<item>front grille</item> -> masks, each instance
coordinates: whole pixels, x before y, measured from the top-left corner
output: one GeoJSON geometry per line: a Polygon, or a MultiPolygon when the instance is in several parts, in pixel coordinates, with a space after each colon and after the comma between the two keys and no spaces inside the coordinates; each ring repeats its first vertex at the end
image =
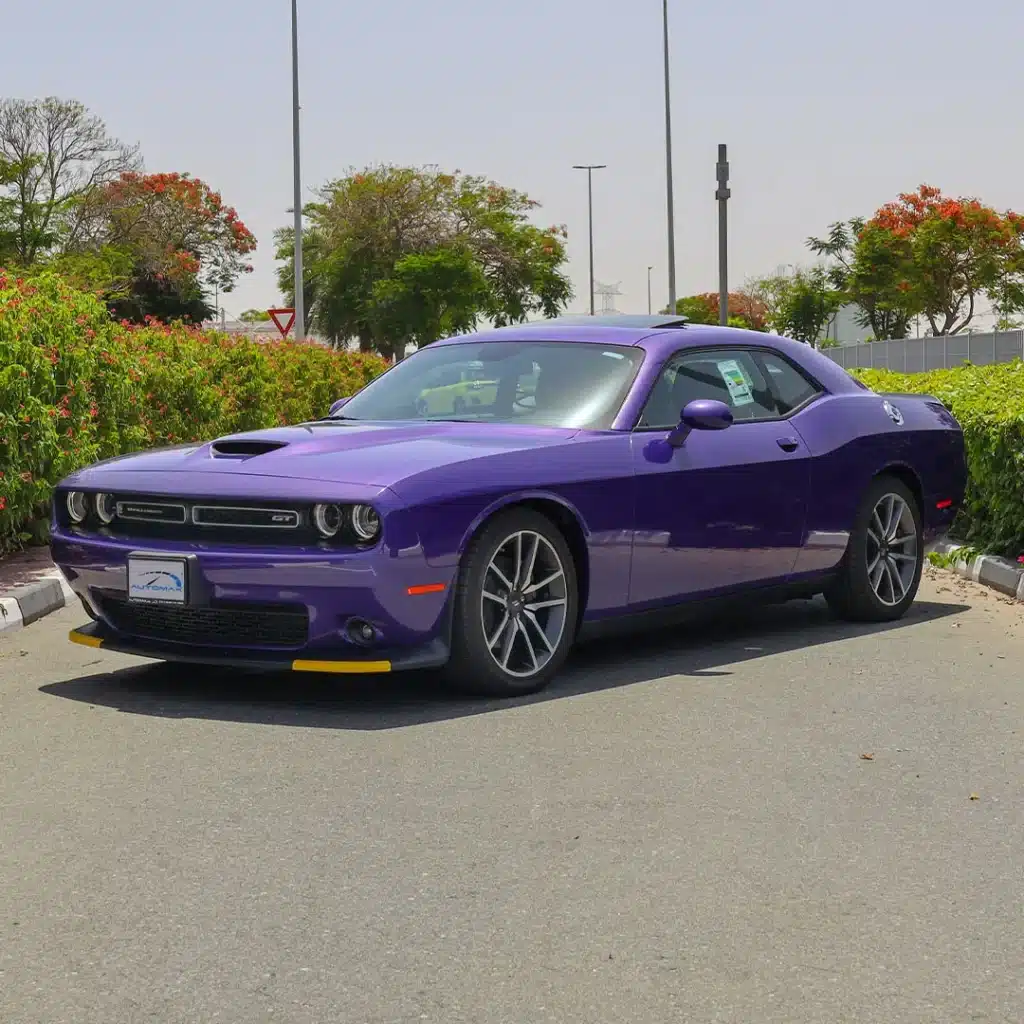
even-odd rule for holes
{"type": "Polygon", "coordinates": [[[116,630],[129,635],[154,640],[203,646],[232,646],[256,648],[299,648],[307,642],[309,621],[307,607],[300,605],[221,604],[203,607],[165,606],[150,604],[136,604],[110,597],[102,599],[102,610],[116,630]]]}
{"type": "MultiPolygon", "coordinates": [[[[271,545],[321,545],[323,540],[316,531],[307,508],[269,503],[185,499],[181,501],[142,495],[132,495],[122,498],[119,494],[117,504],[117,517],[102,529],[110,535],[141,539],[155,539],[198,543],[211,542],[242,545],[260,543],[271,545]]],[[[89,526],[97,525],[90,520],[89,526]]]]}
{"type": "Polygon", "coordinates": [[[176,503],[119,501],[116,505],[116,512],[119,519],[133,522],[183,524],[186,520],[186,509],[184,505],[176,503]]]}
{"type": "Polygon", "coordinates": [[[227,506],[193,505],[192,510],[192,522],[201,526],[215,526],[274,529],[297,529],[301,524],[301,514],[295,510],[261,508],[242,506],[227,506]]]}

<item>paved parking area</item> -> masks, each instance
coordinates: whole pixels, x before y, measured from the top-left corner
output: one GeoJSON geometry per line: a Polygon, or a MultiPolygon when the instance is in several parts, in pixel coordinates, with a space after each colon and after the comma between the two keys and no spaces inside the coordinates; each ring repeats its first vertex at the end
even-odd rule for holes
{"type": "Polygon", "coordinates": [[[872,1024],[1024,1021],[1024,607],[930,569],[913,615],[895,627],[867,628],[832,622],[820,603],[802,602],[579,652],[562,680],[544,695],[513,703],[456,701],[438,692],[428,677],[341,681],[297,676],[267,678],[154,665],[65,643],[80,614],[68,609],[0,640],[0,1020],[5,1024],[472,1022],[677,1022],[872,1024]]]}

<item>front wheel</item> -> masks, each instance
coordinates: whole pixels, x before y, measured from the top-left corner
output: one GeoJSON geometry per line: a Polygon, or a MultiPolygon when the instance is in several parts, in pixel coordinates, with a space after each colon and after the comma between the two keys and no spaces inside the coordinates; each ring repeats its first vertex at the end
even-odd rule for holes
{"type": "Polygon", "coordinates": [[[861,504],[838,578],[825,594],[830,606],[837,614],[855,621],[891,621],[901,618],[913,603],[919,586],[923,563],[921,515],[916,498],[903,481],[884,475],[873,482],[861,504]]]}
{"type": "Polygon", "coordinates": [[[452,652],[446,675],[454,686],[463,692],[490,696],[517,696],[535,692],[547,685],[563,664],[574,641],[578,603],[577,578],[573,558],[563,535],[546,517],[527,508],[516,508],[495,518],[474,540],[464,558],[455,598],[452,652]]]}

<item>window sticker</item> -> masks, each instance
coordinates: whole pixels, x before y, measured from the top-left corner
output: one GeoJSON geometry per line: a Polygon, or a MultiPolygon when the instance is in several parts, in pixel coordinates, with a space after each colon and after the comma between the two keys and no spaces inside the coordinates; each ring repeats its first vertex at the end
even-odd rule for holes
{"type": "Polygon", "coordinates": [[[717,367],[728,389],[733,405],[737,407],[754,403],[754,398],[752,392],[753,384],[737,360],[725,360],[717,362],[717,367]]]}

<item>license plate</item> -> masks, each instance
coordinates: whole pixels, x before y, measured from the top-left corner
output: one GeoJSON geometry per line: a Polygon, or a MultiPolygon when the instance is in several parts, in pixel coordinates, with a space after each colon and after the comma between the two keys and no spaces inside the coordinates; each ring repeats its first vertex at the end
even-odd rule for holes
{"type": "Polygon", "coordinates": [[[158,558],[130,556],[128,560],[128,600],[134,602],[180,604],[185,604],[187,600],[187,565],[185,559],[158,558]]]}

